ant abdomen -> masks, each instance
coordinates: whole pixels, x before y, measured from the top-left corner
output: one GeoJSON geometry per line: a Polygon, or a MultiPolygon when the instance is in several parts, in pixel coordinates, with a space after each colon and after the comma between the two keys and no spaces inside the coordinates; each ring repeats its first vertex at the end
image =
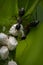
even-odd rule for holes
{"type": "Polygon", "coordinates": [[[26,24],[28,25],[24,27],[25,33],[26,35],[30,32],[31,28],[36,27],[39,23],[39,21],[37,20],[35,21],[28,24],[26,24]]]}
{"type": "Polygon", "coordinates": [[[39,21],[37,20],[35,21],[34,21],[30,23],[30,27],[36,27],[39,23],[39,21]]]}

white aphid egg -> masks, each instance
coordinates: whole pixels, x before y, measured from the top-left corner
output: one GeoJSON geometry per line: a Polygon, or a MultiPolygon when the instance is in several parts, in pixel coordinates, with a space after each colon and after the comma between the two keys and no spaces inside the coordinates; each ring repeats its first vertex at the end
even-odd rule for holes
{"type": "Polygon", "coordinates": [[[8,62],[8,65],[16,65],[18,64],[14,61],[12,60],[8,62]]]}
{"type": "Polygon", "coordinates": [[[0,33],[0,43],[4,45],[5,43],[7,46],[8,36],[6,34],[2,33],[0,33]]]}
{"type": "Polygon", "coordinates": [[[9,50],[14,50],[18,44],[17,40],[13,37],[11,36],[9,36],[9,40],[8,43],[9,41],[8,46],[9,50]]]}
{"type": "Polygon", "coordinates": [[[1,59],[3,59],[4,60],[8,58],[9,52],[8,48],[6,46],[2,46],[0,50],[0,55],[1,59]]]}
{"type": "Polygon", "coordinates": [[[12,25],[12,26],[9,31],[9,33],[15,36],[19,35],[18,34],[18,32],[15,28],[17,24],[16,24],[12,25]]]}

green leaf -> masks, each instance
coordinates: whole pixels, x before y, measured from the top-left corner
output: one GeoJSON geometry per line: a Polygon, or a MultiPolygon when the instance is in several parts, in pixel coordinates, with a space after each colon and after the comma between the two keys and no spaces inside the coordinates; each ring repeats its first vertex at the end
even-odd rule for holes
{"type": "Polygon", "coordinates": [[[31,15],[35,8],[36,8],[39,1],[40,0],[35,0],[31,6],[29,10],[28,8],[28,10],[25,15],[25,16],[30,15],[31,15]]]}
{"type": "MultiPolygon", "coordinates": [[[[13,19],[11,18],[14,15],[15,16],[15,15],[18,15],[18,10],[19,10],[19,8],[24,7],[25,8],[26,14],[24,15],[24,21],[25,21],[25,19],[27,17],[28,20],[26,20],[26,22],[24,24],[27,24],[27,22],[29,22],[29,17],[31,19],[31,15],[29,15],[35,13],[35,9],[36,9],[36,7],[38,7],[37,12],[38,12],[38,18],[40,20],[40,24],[38,25],[38,27],[36,27],[31,30],[30,33],[27,35],[27,38],[25,40],[18,40],[18,45],[16,49],[16,53],[15,53],[15,51],[14,51],[11,53],[12,54],[11,57],[12,59],[15,59],[17,61],[18,65],[43,65],[43,1],[39,3],[40,0],[0,0],[0,32],[2,32],[2,29],[4,25],[6,27],[6,30],[5,33],[8,33],[9,29],[13,24],[16,23],[16,20],[13,19]],[[13,54],[15,58],[13,58],[13,54]],[[16,54],[16,57],[15,57],[15,54],[16,54]],[[11,19],[10,18],[11,18],[11,19]]],[[[7,65],[7,64],[4,64],[4,62],[2,60],[0,61],[0,65],[7,65]]],[[[5,62],[6,62],[6,59],[5,62]]]]}

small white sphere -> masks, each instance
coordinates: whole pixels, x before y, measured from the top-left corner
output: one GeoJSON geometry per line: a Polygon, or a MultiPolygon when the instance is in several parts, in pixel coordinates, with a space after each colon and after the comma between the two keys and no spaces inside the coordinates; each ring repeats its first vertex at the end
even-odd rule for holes
{"type": "Polygon", "coordinates": [[[16,65],[18,64],[14,61],[12,60],[8,62],[8,65],[16,65]]]}
{"type": "Polygon", "coordinates": [[[6,46],[2,46],[0,50],[0,55],[2,60],[3,59],[4,60],[8,58],[9,52],[7,47],[6,46]]]}
{"type": "Polygon", "coordinates": [[[0,43],[3,45],[7,45],[8,40],[8,36],[6,34],[2,33],[0,33],[0,43]]]}
{"type": "Polygon", "coordinates": [[[18,44],[17,40],[13,37],[11,36],[10,35],[9,40],[8,46],[9,50],[14,50],[18,44]]]}

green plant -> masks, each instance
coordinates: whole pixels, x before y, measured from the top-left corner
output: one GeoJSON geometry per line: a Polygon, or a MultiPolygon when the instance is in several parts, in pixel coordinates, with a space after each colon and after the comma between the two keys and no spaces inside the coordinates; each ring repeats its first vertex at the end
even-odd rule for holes
{"type": "MultiPolygon", "coordinates": [[[[31,32],[27,36],[26,40],[23,40],[23,41],[18,40],[18,45],[16,49],[16,57],[15,58],[16,61],[18,62],[19,65],[43,65],[43,18],[42,17],[43,17],[43,11],[40,12],[39,11],[42,8],[43,9],[43,4],[42,3],[43,3],[43,1],[41,2],[40,0],[0,0],[0,32],[2,32],[2,29],[4,25],[6,27],[6,30],[5,33],[7,33],[11,25],[13,25],[14,23],[16,23],[16,20],[15,20],[11,18],[12,15],[17,15],[18,16],[18,10],[19,8],[24,7],[26,11],[26,14],[23,17],[25,24],[30,22],[29,21],[31,19],[31,15],[30,14],[32,14],[32,16],[37,6],[38,5],[38,18],[40,20],[40,24],[38,25],[38,27],[32,29],[31,32]],[[29,19],[25,21],[25,19],[29,19]],[[40,4],[39,1],[40,1],[40,4]],[[39,4],[39,5],[38,4],[39,4]],[[42,17],[41,16],[42,16],[42,17]],[[10,18],[11,18],[11,19],[10,18]]],[[[15,54],[15,52],[14,51],[11,53],[12,55],[11,55],[11,58],[15,56],[14,54],[15,54]],[[14,55],[14,56],[13,55],[14,55]]],[[[1,65],[4,65],[2,64],[3,61],[0,61],[0,63],[1,65]]],[[[34,15],[35,16],[35,15],[34,15]]],[[[24,24],[24,23],[23,24],[24,24]]]]}

